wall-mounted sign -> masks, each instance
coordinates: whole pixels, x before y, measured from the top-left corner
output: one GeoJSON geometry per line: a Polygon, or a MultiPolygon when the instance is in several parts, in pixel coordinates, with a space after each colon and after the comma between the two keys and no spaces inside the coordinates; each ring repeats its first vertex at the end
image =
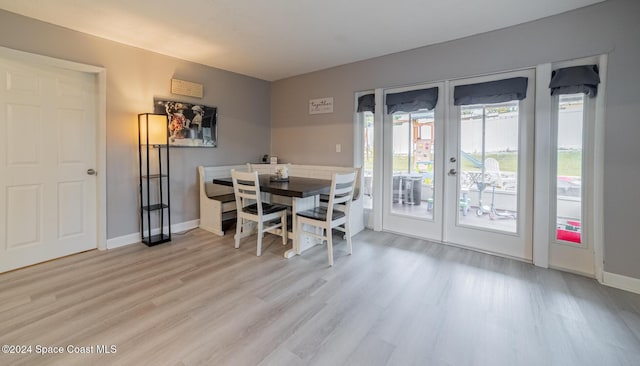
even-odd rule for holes
{"type": "Polygon", "coordinates": [[[171,93],[174,94],[183,95],[192,97],[203,98],[203,85],[201,84],[185,81],[177,79],[171,79],[171,93]]]}
{"type": "Polygon", "coordinates": [[[328,97],[326,98],[313,99],[309,101],[309,114],[314,114],[333,113],[333,97],[328,97]]]}

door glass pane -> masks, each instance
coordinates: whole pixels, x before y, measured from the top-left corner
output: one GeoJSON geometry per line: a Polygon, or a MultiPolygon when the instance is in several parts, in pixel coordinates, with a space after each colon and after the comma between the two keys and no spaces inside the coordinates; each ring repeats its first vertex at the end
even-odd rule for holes
{"type": "Polygon", "coordinates": [[[427,219],[433,219],[434,200],[433,194],[434,180],[434,145],[435,129],[434,110],[428,111],[424,110],[410,113],[396,113],[391,116],[393,125],[392,168],[392,213],[400,214],[427,219]]]}
{"type": "Polygon", "coordinates": [[[581,195],[583,144],[584,98],[584,94],[573,94],[569,95],[560,95],[559,99],[557,145],[557,173],[556,220],[557,224],[556,235],[557,240],[577,244],[582,244],[581,231],[581,222],[582,202],[581,195]]]}
{"type": "Polygon", "coordinates": [[[374,161],[374,114],[370,112],[363,112],[364,124],[364,130],[363,137],[364,135],[363,148],[364,146],[363,157],[364,185],[363,204],[365,209],[372,209],[373,185],[372,185],[374,161]]]}
{"type": "Polygon", "coordinates": [[[518,188],[519,124],[519,101],[512,101],[507,103],[461,106],[459,121],[460,141],[459,154],[460,158],[458,180],[459,195],[458,200],[458,224],[514,233],[517,229],[518,188]]]}

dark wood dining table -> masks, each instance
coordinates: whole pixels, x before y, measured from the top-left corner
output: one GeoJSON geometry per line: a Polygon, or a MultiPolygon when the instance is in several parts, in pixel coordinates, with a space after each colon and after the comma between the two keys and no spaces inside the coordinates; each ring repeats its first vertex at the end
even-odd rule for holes
{"type": "MultiPolygon", "coordinates": [[[[292,249],[285,252],[284,257],[290,258],[317,244],[318,241],[307,236],[303,237],[298,243],[296,232],[297,228],[297,220],[296,213],[304,210],[311,209],[319,205],[319,195],[330,194],[331,184],[331,180],[323,179],[290,176],[288,181],[278,181],[273,179],[273,175],[259,175],[260,191],[279,196],[291,197],[292,210],[292,229],[288,236],[292,239],[292,249]]],[[[227,178],[219,178],[213,179],[213,183],[233,187],[232,178],[227,178]]]]}
{"type": "MultiPolygon", "coordinates": [[[[289,177],[289,181],[282,181],[272,180],[272,175],[259,175],[260,191],[269,193],[281,196],[303,198],[315,196],[322,194],[330,194],[331,180],[302,177],[289,177]]],[[[232,179],[229,177],[227,178],[221,178],[213,179],[213,183],[233,187],[232,179]]]]}

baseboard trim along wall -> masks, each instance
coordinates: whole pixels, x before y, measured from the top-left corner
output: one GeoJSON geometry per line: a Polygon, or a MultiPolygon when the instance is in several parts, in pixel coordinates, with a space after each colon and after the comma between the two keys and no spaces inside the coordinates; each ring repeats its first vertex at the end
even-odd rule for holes
{"type": "Polygon", "coordinates": [[[640,294],[640,279],[625,276],[607,272],[603,272],[603,284],[616,288],[623,290],[632,292],[640,294]]]}
{"type": "MultiPolygon", "coordinates": [[[[139,232],[130,234],[110,239],[107,240],[107,250],[121,247],[142,242],[141,241],[141,233],[139,232]]],[[[172,233],[176,233],[192,229],[199,227],[200,219],[190,221],[171,225],[171,229],[172,233]]],[[[152,236],[160,233],[159,229],[152,230],[152,236]]]]}

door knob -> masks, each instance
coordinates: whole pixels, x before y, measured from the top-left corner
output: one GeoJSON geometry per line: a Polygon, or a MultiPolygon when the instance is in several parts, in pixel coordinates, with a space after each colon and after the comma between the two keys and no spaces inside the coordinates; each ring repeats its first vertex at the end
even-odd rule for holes
{"type": "Polygon", "coordinates": [[[97,175],[97,172],[93,169],[88,169],[87,172],[88,175],[97,175]]]}
{"type": "Polygon", "coordinates": [[[454,169],[450,169],[448,173],[449,176],[453,176],[457,175],[457,171],[454,169]]]}

